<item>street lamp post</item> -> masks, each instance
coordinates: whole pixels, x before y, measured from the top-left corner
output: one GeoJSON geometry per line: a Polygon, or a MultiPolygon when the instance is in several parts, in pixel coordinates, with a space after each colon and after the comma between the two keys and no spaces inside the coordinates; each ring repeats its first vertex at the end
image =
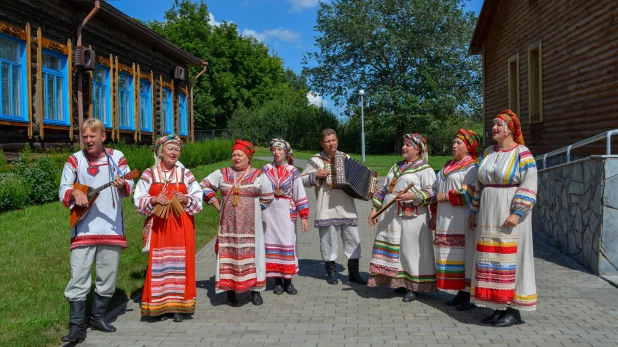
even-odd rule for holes
{"type": "Polygon", "coordinates": [[[363,97],[365,92],[361,89],[359,92],[359,94],[361,98],[361,147],[362,161],[364,164],[365,160],[365,142],[364,121],[364,106],[363,97]]]}

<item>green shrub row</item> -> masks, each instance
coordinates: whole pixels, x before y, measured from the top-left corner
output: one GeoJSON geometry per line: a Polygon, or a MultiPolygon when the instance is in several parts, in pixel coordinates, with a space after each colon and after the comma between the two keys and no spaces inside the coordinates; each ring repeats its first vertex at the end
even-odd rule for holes
{"type": "MultiPolygon", "coordinates": [[[[62,168],[67,157],[73,153],[67,152],[55,152],[36,157],[28,145],[20,154],[19,159],[9,165],[3,152],[0,149],[0,213],[11,210],[22,208],[29,204],[40,204],[58,200],[58,191],[62,168]]],[[[217,139],[202,142],[186,143],[179,160],[186,166],[192,168],[202,165],[206,165],[229,159],[231,155],[232,140],[217,139]]],[[[123,142],[118,142],[109,146],[123,152],[131,168],[137,168],[141,172],[154,164],[153,150],[151,146],[130,145],[123,142]]]]}

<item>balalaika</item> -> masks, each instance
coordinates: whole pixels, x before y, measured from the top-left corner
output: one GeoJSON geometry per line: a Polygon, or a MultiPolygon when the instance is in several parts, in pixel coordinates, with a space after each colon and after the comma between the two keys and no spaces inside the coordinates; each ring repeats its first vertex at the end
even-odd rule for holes
{"type": "Polygon", "coordinates": [[[377,183],[377,172],[368,168],[362,163],[354,159],[346,157],[344,154],[337,154],[331,158],[327,168],[331,170],[331,174],[327,181],[331,189],[341,189],[347,194],[355,198],[365,200],[371,200],[375,192],[375,188],[377,183]]]}

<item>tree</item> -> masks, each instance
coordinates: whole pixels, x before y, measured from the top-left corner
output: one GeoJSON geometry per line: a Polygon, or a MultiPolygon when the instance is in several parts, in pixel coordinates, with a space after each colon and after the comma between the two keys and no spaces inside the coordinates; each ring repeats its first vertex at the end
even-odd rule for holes
{"type": "MultiPolygon", "coordinates": [[[[238,107],[254,108],[273,98],[284,79],[283,63],[279,57],[270,55],[267,47],[253,38],[240,36],[236,24],[224,22],[218,26],[211,26],[207,5],[201,0],[195,3],[188,0],[175,0],[171,9],[166,12],[164,21],[151,21],[147,23],[150,28],[183,49],[208,62],[208,71],[194,85],[194,106],[197,129],[214,128],[225,128],[230,117],[238,107]]],[[[195,76],[202,67],[195,67],[190,69],[190,75],[195,76]]]]}
{"type": "Polygon", "coordinates": [[[451,119],[462,117],[478,117],[481,91],[480,60],[476,57],[468,57],[467,48],[476,23],[476,17],[472,12],[464,13],[462,0],[334,0],[331,4],[321,3],[315,29],[322,34],[316,38],[317,52],[308,52],[303,59],[303,73],[306,77],[311,90],[331,97],[337,106],[359,104],[358,90],[362,88],[367,92],[365,99],[370,111],[366,115],[367,121],[378,120],[374,125],[394,128],[396,139],[393,150],[400,151],[402,135],[407,131],[421,132],[430,130],[436,121],[447,122],[451,119]]]}

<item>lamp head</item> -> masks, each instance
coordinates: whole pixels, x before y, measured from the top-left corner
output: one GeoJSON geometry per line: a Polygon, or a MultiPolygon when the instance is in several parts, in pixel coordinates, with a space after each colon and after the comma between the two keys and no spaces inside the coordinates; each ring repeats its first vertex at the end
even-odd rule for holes
{"type": "Polygon", "coordinates": [[[361,89],[359,92],[359,95],[362,96],[365,94],[364,90],[361,89]]]}

